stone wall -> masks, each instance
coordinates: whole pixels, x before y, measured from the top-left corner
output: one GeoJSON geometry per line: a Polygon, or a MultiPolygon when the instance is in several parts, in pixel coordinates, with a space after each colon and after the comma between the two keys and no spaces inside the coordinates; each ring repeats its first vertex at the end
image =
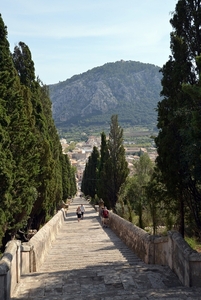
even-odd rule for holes
{"type": "Polygon", "coordinates": [[[0,261],[0,300],[9,300],[17,284],[20,280],[21,273],[20,270],[20,247],[21,243],[18,241],[9,241],[11,242],[7,243],[5,251],[1,260],[0,261]]]}
{"type": "Polygon", "coordinates": [[[151,241],[152,237],[150,235],[140,228],[125,220],[117,215],[110,212],[110,226],[113,231],[121,238],[127,246],[133,250],[133,252],[137,254],[139,258],[141,258],[144,262],[149,263],[153,263],[153,251],[151,251],[152,246],[151,241]]]}
{"type": "MultiPolygon", "coordinates": [[[[65,209],[62,209],[47,223],[30,239],[28,243],[24,243],[26,247],[30,247],[30,255],[29,257],[30,261],[34,264],[29,266],[29,270],[38,271],[39,267],[43,262],[47,252],[50,249],[51,245],[55,238],[65,219],[65,209]]],[[[27,267],[24,267],[24,270],[28,271],[27,267]]],[[[25,249],[25,252],[27,252],[27,249],[25,249]]]]}
{"type": "Polygon", "coordinates": [[[169,235],[170,246],[172,250],[171,253],[169,260],[171,263],[169,264],[171,268],[178,276],[181,282],[186,286],[190,286],[201,287],[201,254],[194,250],[190,247],[189,246],[181,236],[179,233],[175,232],[170,232],[169,235]]]}
{"type": "Polygon", "coordinates": [[[201,287],[201,254],[191,249],[191,247],[189,246],[178,232],[168,232],[168,236],[164,237],[158,236],[151,236],[145,231],[125,220],[117,215],[110,212],[110,227],[125,243],[128,247],[132,249],[134,253],[146,263],[149,264],[168,265],[176,274],[184,286],[193,287],[201,287]]]}
{"type": "Polygon", "coordinates": [[[56,237],[57,233],[61,227],[66,217],[66,213],[65,209],[62,209],[32,237],[28,243],[23,243],[22,245],[20,241],[13,240],[9,242],[6,246],[6,248],[2,258],[0,261],[0,300],[9,300],[12,296],[17,284],[20,280],[20,275],[33,272],[38,271],[39,267],[43,262],[44,259],[47,252],[50,248],[52,243],[56,237]]]}

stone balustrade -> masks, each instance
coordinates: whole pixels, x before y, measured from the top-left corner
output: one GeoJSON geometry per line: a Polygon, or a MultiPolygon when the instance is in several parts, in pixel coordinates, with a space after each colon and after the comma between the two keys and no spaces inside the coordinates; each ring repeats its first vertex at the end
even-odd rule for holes
{"type": "Polygon", "coordinates": [[[38,271],[39,267],[43,262],[45,256],[51,245],[54,240],[66,217],[66,213],[65,209],[62,209],[48,222],[26,243],[22,243],[16,240],[10,241],[6,246],[6,248],[2,258],[0,261],[0,300],[9,300],[12,296],[17,284],[20,280],[20,275],[38,271]]]}
{"type": "Polygon", "coordinates": [[[148,264],[167,265],[175,272],[180,280],[184,286],[191,287],[201,287],[201,254],[194,250],[189,246],[178,232],[168,232],[168,236],[160,237],[162,236],[154,236],[150,235],[145,231],[138,227],[125,220],[117,215],[110,212],[110,228],[124,241],[127,246],[131,248],[136,255],[148,264]]]}
{"type": "Polygon", "coordinates": [[[21,261],[20,256],[21,248],[20,250],[21,243],[18,241],[9,241],[11,242],[7,243],[5,251],[1,260],[0,261],[0,300],[5,300],[10,299],[10,294],[11,296],[16,286],[20,279],[21,274],[20,267],[20,263],[21,261]]]}

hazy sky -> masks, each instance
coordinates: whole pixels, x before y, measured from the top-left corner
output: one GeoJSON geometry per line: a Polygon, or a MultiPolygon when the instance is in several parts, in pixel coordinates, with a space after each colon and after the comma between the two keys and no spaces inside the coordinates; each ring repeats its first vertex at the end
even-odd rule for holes
{"type": "Polygon", "coordinates": [[[1,14],[8,31],[8,40],[10,44],[10,49],[12,53],[15,45],[20,41],[27,44],[32,54],[32,58],[35,64],[35,72],[45,84],[57,83],[66,80],[74,75],[82,73],[91,69],[109,62],[114,62],[122,59],[154,64],[160,67],[167,61],[170,54],[170,33],[172,28],[169,22],[172,13],[175,9],[177,0],[56,0],[1,0],[1,14]]]}

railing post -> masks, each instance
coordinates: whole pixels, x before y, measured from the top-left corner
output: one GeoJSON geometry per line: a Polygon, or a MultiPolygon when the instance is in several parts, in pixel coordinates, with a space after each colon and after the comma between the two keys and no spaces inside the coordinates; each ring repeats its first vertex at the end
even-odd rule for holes
{"type": "Polygon", "coordinates": [[[19,241],[14,240],[7,243],[5,251],[1,260],[0,261],[0,300],[10,300],[10,298],[16,286],[20,279],[20,248],[21,242],[19,241]]]}
{"type": "Polygon", "coordinates": [[[33,245],[31,245],[28,243],[22,243],[21,248],[21,274],[25,274],[34,272],[34,267],[33,250],[33,245]]]}
{"type": "Polygon", "coordinates": [[[1,262],[3,263],[0,263],[0,292],[0,300],[10,300],[10,281],[11,283],[10,276],[10,271],[6,263],[1,262]]]}

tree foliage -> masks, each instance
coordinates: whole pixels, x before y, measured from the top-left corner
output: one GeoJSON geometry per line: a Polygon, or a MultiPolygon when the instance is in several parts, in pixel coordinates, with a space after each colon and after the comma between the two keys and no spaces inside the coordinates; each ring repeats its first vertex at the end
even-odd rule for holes
{"type": "Polygon", "coordinates": [[[201,151],[200,120],[200,75],[201,65],[200,61],[201,49],[201,33],[200,29],[201,23],[201,5],[200,1],[188,0],[179,0],[176,6],[175,11],[170,21],[173,28],[171,35],[170,47],[172,54],[167,62],[161,70],[163,76],[162,81],[162,89],[161,94],[164,99],[157,104],[159,133],[156,139],[157,151],[158,151],[157,164],[161,172],[163,181],[167,188],[168,193],[172,198],[177,200],[180,217],[180,232],[184,236],[184,228],[185,212],[189,206],[199,229],[201,228],[201,191],[200,187],[201,179],[201,159],[200,155],[201,151]]]}
{"type": "Polygon", "coordinates": [[[94,146],[91,154],[88,159],[88,161],[86,164],[83,176],[82,184],[81,185],[81,189],[84,194],[91,197],[93,199],[94,199],[96,194],[97,194],[97,188],[98,174],[99,156],[99,152],[96,146],[94,146]]]}
{"type": "MultiPolygon", "coordinates": [[[[101,135],[101,139],[100,156],[100,160],[98,169],[98,173],[97,190],[97,196],[101,199],[105,198],[105,188],[107,181],[107,173],[105,168],[105,164],[109,157],[109,153],[106,136],[104,132],[102,132],[101,135]]],[[[104,203],[107,205],[108,207],[108,203],[104,203]]]]}
{"type": "Polygon", "coordinates": [[[53,104],[53,115],[58,129],[65,132],[79,131],[80,127],[86,132],[91,131],[99,133],[101,127],[103,131],[108,132],[108,122],[113,114],[118,115],[118,120],[123,128],[137,126],[147,127],[151,126],[151,128],[155,127],[157,116],[155,109],[157,103],[160,99],[161,81],[161,75],[158,66],[132,61],[121,61],[123,60],[112,63],[107,63],[102,66],[94,68],[82,74],[73,76],[65,81],[50,85],[50,94],[53,104]],[[88,109],[90,105],[90,115],[88,109]]]}
{"type": "Polygon", "coordinates": [[[125,155],[125,150],[123,144],[123,130],[118,124],[118,115],[112,115],[111,120],[109,138],[107,142],[104,131],[101,135],[101,148],[100,152],[101,156],[99,160],[96,154],[96,160],[92,154],[86,165],[82,182],[82,190],[85,195],[89,195],[94,197],[96,193],[104,202],[108,207],[115,209],[115,205],[117,201],[118,197],[118,193],[121,186],[125,181],[128,175],[129,171],[128,166],[125,155]]]}
{"type": "Polygon", "coordinates": [[[69,195],[76,192],[75,171],[69,164],[68,160],[62,159],[63,155],[57,131],[52,118],[51,103],[48,90],[35,75],[34,62],[32,61],[31,52],[26,44],[22,42],[15,46],[14,53],[11,54],[7,37],[7,29],[0,15],[0,117],[0,224],[0,244],[5,245],[8,240],[16,236],[18,229],[26,230],[29,228],[39,229],[49,217],[53,215],[59,203],[65,195],[69,195]],[[68,181],[64,174],[68,170],[68,181]],[[68,193],[65,189],[68,184],[68,193]]]}
{"type": "Polygon", "coordinates": [[[119,190],[121,186],[125,181],[129,173],[128,164],[126,160],[124,147],[123,142],[123,129],[119,126],[118,121],[118,116],[114,114],[111,118],[110,130],[108,144],[109,157],[105,163],[105,175],[107,172],[107,183],[105,192],[105,196],[108,202],[110,207],[114,209],[117,201],[118,197],[119,190]]]}
{"type": "Polygon", "coordinates": [[[139,222],[138,223],[139,227],[144,228],[143,217],[143,211],[148,204],[149,200],[146,191],[147,186],[149,183],[151,176],[153,172],[153,163],[150,159],[147,153],[144,153],[144,154],[140,156],[139,161],[135,161],[134,164],[134,172],[133,176],[129,176],[125,182],[125,183],[121,188],[119,194],[119,199],[123,201],[125,205],[129,205],[138,217],[139,218],[139,222]]]}

